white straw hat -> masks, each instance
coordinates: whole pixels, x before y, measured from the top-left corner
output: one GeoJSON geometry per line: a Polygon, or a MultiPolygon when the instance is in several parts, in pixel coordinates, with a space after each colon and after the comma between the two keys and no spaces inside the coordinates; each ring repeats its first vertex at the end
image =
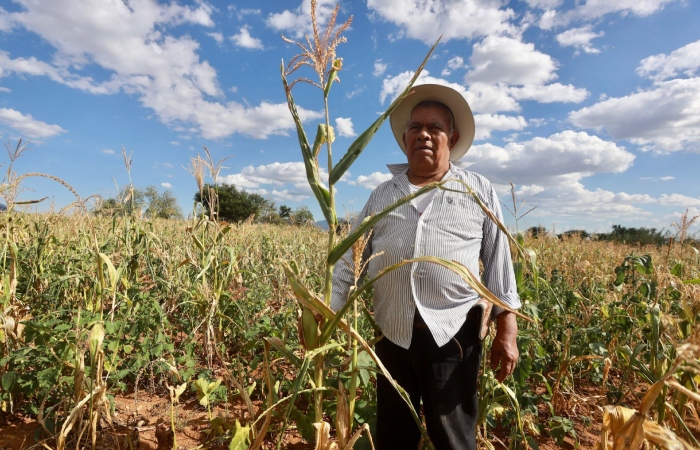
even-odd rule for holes
{"type": "Polygon", "coordinates": [[[418,103],[428,100],[436,101],[444,104],[451,110],[454,117],[454,127],[459,133],[459,139],[450,152],[450,161],[456,161],[463,157],[471,146],[475,135],[475,124],[472,111],[463,95],[454,89],[446,86],[434,84],[425,84],[412,87],[409,95],[403,99],[390,116],[390,124],[395,137],[402,150],[406,153],[403,137],[410,114],[413,109],[418,103]]]}

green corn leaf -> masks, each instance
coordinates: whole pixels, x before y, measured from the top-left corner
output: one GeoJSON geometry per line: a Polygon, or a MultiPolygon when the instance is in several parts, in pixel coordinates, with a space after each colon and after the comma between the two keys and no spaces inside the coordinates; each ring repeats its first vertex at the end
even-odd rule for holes
{"type": "Polygon", "coordinates": [[[313,312],[307,308],[302,307],[302,331],[306,349],[309,350],[317,348],[319,343],[318,332],[319,325],[313,312]]]}
{"type": "Polygon", "coordinates": [[[700,278],[696,278],[698,279],[694,279],[686,280],[685,279],[684,284],[700,284],[700,278]]]}
{"type": "Polygon", "coordinates": [[[96,322],[93,326],[89,335],[88,342],[89,340],[89,347],[91,364],[94,364],[95,359],[97,352],[101,350],[103,341],[105,336],[105,331],[103,326],[100,322],[96,322]]]}
{"type": "Polygon", "coordinates": [[[277,337],[264,337],[264,340],[268,342],[274,348],[285,356],[289,362],[290,362],[298,368],[300,368],[302,364],[302,360],[289,350],[285,346],[281,339],[277,337]]]}
{"type": "Polygon", "coordinates": [[[340,179],[366,147],[374,135],[385,121],[407,95],[427,63],[429,58],[441,39],[441,36],[435,43],[417,70],[405,89],[381,116],[351,144],[347,152],[335,166],[332,170],[329,179],[329,184],[334,184],[340,179]]]}
{"type": "Polygon", "coordinates": [[[380,220],[396,208],[409,202],[413,199],[431,190],[441,186],[448,181],[433,182],[423,187],[414,193],[402,198],[379,213],[365,218],[361,224],[342,241],[335,246],[328,256],[328,264],[335,264],[355,242],[380,220]]]}
{"type": "Polygon", "coordinates": [[[116,270],[114,266],[108,256],[103,253],[99,253],[100,259],[107,265],[110,282],[110,287],[112,292],[116,291],[116,286],[118,279],[118,275],[116,270]]]}
{"type": "Polygon", "coordinates": [[[295,105],[290,88],[284,73],[284,63],[281,68],[282,79],[287,99],[288,106],[297,129],[297,134],[304,161],[306,171],[307,179],[328,224],[332,227],[338,222],[334,211],[330,206],[330,194],[327,188],[324,187],[319,177],[318,168],[311,149],[295,105]]]}

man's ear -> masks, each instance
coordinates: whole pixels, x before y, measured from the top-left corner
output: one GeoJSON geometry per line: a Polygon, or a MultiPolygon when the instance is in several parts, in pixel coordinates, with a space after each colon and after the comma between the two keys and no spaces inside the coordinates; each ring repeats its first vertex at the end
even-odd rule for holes
{"type": "Polygon", "coordinates": [[[449,146],[450,150],[455,146],[458,141],[460,137],[458,130],[453,130],[451,136],[449,146]]]}

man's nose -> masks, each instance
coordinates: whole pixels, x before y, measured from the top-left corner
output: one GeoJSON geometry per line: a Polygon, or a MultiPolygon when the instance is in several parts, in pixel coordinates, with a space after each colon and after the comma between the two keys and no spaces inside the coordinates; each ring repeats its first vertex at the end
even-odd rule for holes
{"type": "Polygon", "coordinates": [[[418,138],[421,139],[426,140],[430,138],[430,133],[429,133],[427,128],[424,127],[423,129],[422,127],[418,134],[418,138]]]}

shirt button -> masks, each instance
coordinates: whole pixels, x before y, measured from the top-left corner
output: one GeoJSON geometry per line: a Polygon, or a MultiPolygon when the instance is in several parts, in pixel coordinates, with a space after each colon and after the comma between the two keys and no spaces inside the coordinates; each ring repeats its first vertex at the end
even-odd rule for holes
{"type": "Polygon", "coordinates": [[[450,197],[447,198],[447,203],[451,204],[453,201],[454,200],[450,197]]]}

